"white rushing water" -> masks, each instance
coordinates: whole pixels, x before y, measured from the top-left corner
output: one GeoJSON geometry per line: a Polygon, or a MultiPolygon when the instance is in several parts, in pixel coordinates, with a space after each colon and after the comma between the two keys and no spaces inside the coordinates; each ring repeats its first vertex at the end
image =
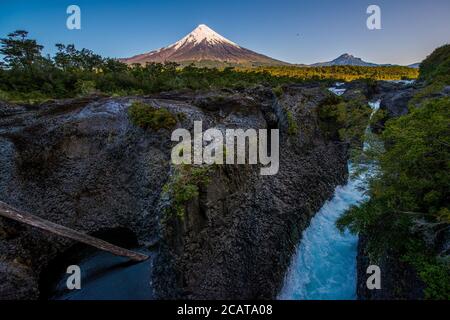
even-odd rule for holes
{"type": "Polygon", "coordinates": [[[338,82],[332,87],[328,88],[329,91],[339,96],[343,95],[346,91],[346,89],[341,87],[346,84],[344,83],[338,82]]]}
{"type": "Polygon", "coordinates": [[[390,80],[387,82],[398,83],[396,84],[410,85],[415,83],[415,80],[390,80]]]}
{"type": "MultiPolygon", "coordinates": [[[[349,208],[367,199],[364,193],[368,176],[372,174],[375,169],[370,169],[356,177],[352,175],[354,169],[349,162],[350,177],[345,185],[337,187],[332,198],[328,200],[313,218],[308,228],[303,231],[301,241],[293,257],[282,288],[278,298],[285,300],[347,300],[356,299],[356,261],[358,237],[347,232],[341,233],[335,226],[337,219],[349,208]]],[[[369,103],[372,110],[372,115],[377,111],[380,105],[380,101],[369,103]]],[[[371,133],[369,126],[365,134],[371,133]]],[[[363,148],[368,149],[369,145],[365,144],[363,148]]]]}

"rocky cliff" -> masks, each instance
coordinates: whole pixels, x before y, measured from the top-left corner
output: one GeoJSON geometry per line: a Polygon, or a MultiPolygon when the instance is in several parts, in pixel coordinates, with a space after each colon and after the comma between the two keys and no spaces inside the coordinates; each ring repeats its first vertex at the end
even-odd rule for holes
{"type": "MultiPolygon", "coordinates": [[[[316,107],[329,94],[318,86],[288,86],[278,99],[270,89],[260,87],[247,90],[204,92],[181,92],[161,94],[156,96],[115,98],[97,97],[49,102],[39,106],[21,106],[1,104],[0,109],[0,200],[49,220],[88,233],[123,228],[133,232],[142,246],[156,243],[159,251],[152,271],[155,293],[158,298],[272,298],[277,294],[294,248],[313,214],[346,177],[347,145],[324,138],[317,124],[316,107]],[[194,120],[202,120],[204,127],[251,128],[280,128],[280,169],[276,176],[261,176],[257,165],[232,165],[214,166],[208,184],[201,188],[200,193],[186,204],[184,218],[166,217],[163,211],[170,201],[163,196],[163,186],[171,179],[174,169],[170,162],[170,154],[173,144],[170,140],[171,130],[145,130],[137,127],[128,120],[127,110],[134,100],[144,101],[156,108],[163,108],[177,116],[177,127],[192,129],[194,120]],[[296,130],[288,130],[295,124],[296,130]]],[[[39,282],[43,271],[51,261],[73,246],[73,242],[0,218],[0,299],[35,299],[40,297],[39,282]]]]}

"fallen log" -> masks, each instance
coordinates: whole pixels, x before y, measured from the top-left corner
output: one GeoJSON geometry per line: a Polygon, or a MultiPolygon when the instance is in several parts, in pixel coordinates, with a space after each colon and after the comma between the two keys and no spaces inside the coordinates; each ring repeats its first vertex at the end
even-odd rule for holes
{"type": "Polygon", "coordinates": [[[86,234],[63,226],[49,221],[28,213],[19,210],[1,201],[0,202],[0,216],[7,218],[32,226],[52,233],[64,237],[92,246],[101,250],[106,251],[118,256],[123,256],[135,261],[143,261],[150,258],[146,255],[128,250],[117,246],[102,240],[86,234]]]}

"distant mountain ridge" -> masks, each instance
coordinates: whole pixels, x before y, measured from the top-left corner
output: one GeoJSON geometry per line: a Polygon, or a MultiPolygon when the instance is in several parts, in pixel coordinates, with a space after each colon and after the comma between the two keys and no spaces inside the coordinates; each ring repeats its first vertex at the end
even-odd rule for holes
{"type": "MultiPolygon", "coordinates": [[[[367,67],[386,66],[397,66],[394,64],[379,64],[368,62],[365,61],[358,57],[356,57],[348,53],[344,53],[337,58],[331,61],[325,62],[315,63],[308,66],[314,67],[333,66],[363,66],[367,67]]],[[[406,66],[408,67],[413,68],[419,68],[420,64],[421,63],[415,63],[410,65],[406,66]]]]}
{"type": "Polygon", "coordinates": [[[413,68],[419,68],[421,63],[419,62],[420,63],[415,63],[408,65],[408,67],[413,68]]]}
{"type": "Polygon", "coordinates": [[[359,58],[347,53],[345,53],[340,56],[332,61],[316,63],[309,66],[317,67],[326,66],[342,66],[346,65],[353,66],[366,66],[371,67],[378,66],[377,64],[364,61],[360,58],[359,58]]]}
{"type": "Polygon", "coordinates": [[[288,63],[278,60],[269,57],[244,48],[222,36],[204,24],[200,24],[197,28],[177,42],[166,47],[146,53],[119,60],[128,64],[138,63],[139,64],[144,64],[148,62],[157,62],[162,63],[167,61],[185,64],[193,63],[197,64],[201,63],[214,65],[223,63],[233,65],[252,65],[256,66],[263,65],[289,65],[288,63]]]}

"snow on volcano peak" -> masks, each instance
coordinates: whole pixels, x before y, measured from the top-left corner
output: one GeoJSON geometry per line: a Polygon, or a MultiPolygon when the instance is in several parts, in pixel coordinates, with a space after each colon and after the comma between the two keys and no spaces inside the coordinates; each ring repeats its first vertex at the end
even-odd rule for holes
{"type": "Polygon", "coordinates": [[[186,44],[199,44],[204,41],[211,45],[220,44],[226,44],[234,46],[238,48],[240,47],[238,45],[222,36],[204,24],[200,24],[193,31],[177,42],[167,48],[177,49],[186,44]]]}

